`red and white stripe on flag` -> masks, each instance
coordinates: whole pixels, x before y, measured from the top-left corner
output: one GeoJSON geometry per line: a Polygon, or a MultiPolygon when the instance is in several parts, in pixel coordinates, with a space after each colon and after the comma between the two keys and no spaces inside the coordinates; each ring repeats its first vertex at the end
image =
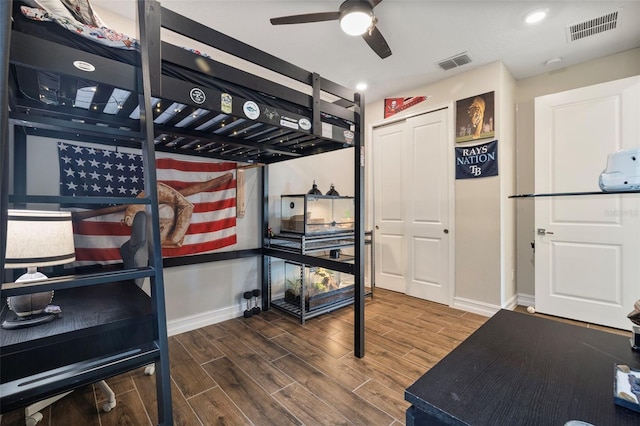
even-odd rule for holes
{"type": "MultiPolygon", "coordinates": [[[[224,184],[184,196],[193,206],[193,212],[182,245],[162,248],[163,257],[178,257],[212,252],[236,244],[236,163],[226,162],[180,155],[157,153],[156,164],[157,180],[180,192],[186,188],[230,174],[231,178],[224,184]]],[[[131,228],[123,223],[124,211],[114,213],[102,214],[74,222],[74,228],[77,265],[88,265],[98,263],[121,263],[120,246],[130,238],[131,228]]],[[[89,189],[95,184],[96,191],[99,185],[113,186],[117,195],[118,179],[131,179],[130,175],[120,175],[106,171],[92,174],[87,171],[83,175],[89,189]],[[104,176],[113,175],[112,179],[117,183],[102,182],[104,176]]],[[[87,167],[91,159],[87,157],[85,162],[75,159],[64,165],[63,158],[64,153],[60,149],[61,179],[61,189],[63,185],[62,175],[70,173],[80,174],[77,164],[87,167]]],[[[96,149],[88,150],[87,155],[94,155],[94,164],[102,162],[111,162],[115,171],[118,160],[104,160],[97,156],[105,151],[96,149]]],[[[161,215],[169,206],[161,203],[160,208],[161,215]]],[[[136,196],[123,191],[123,196],[136,196]]],[[[87,209],[72,208],[73,211],[83,211],[87,209]]],[[[65,143],[64,146],[74,148],[72,144],[65,143]]]]}
{"type": "Polygon", "coordinates": [[[191,222],[187,231],[182,247],[176,248],[163,248],[163,257],[177,257],[210,252],[236,244],[236,163],[207,161],[191,161],[177,160],[173,158],[156,158],[157,180],[179,191],[189,186],[197,183],[211,180],[229,173],[234,174],[229,183],[212,189],[203,191],[186,197],[194,206],[191,222]]]}

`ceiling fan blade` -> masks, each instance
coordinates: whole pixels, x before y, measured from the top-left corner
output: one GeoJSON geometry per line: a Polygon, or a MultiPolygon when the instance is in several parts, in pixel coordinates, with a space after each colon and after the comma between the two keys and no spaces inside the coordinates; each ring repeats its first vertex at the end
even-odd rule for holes
{"type": "Polygon", "coordinates": [[[299,15],[295,15],[273,18],[269,19],[272,25],[296,24],[305,23],[320,22],[325,21],[338,20],[340,16],[340,12],[336,11],[337,12],[326,12],[306,14],[299,15]]]}
{"type": "Polygon", "coordinates": [[[378,5],[378,4],[382,2],[382,0],[370,0],[372,5],[372,7],[374,7],[378,5]]]}
{"type": "Polygon", "coordinates": [[[364,34],[362,36],[365,41],[372,49],[381,59],[385,59],[392,54],[391,50],[385,39],[377,28],[378,27],[374,27],[371,31],[364,34]]]}

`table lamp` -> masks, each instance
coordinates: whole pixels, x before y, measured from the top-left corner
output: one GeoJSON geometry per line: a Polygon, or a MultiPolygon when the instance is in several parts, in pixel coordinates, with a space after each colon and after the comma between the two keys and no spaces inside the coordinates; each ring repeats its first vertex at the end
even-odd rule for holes
{"type": "MultiPolygon", "coordinates": [[[[18,210],[9,209],[8,213],[6,247],[5,268],[27,268],[27,272],[15,281],[24,283],[44,280],[48,277],[35,269],[38,267],[58,265],[75,261],[72,220],[70,212],[52,211],[18,210]]],[[[28,294],[7,297],[8,308],[13,311],[17,317],[6,319],[1,326],[8,329],[24,327],[38,324],[49,321],[55,318],[55,314],[44,312],[53,299],[53,290],[28,294]]]]}

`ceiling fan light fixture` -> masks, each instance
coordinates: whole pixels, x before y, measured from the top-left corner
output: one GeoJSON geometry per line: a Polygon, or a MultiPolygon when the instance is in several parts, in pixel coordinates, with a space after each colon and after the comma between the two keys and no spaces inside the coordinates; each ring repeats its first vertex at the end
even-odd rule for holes
{"type": "Polygon", "coordinates": [[[357,36],[364,34],[372,26],[374,17],[370,9],[362,8],[351,8],[340,17],[340,25],[343,31],[348,35],[357,36]]]}

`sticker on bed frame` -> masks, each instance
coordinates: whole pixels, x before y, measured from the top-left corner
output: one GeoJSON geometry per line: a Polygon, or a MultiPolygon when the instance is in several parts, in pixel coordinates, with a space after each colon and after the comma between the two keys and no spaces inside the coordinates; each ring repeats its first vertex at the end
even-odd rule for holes
{"type": "Polygon", "coordinates": [[[333,137],[333,127],[331,124],[323,122],[322,125],[322,137],[332,139],[333,137]]]}
{"type": "Polygon", "coordinates": [[[263,114],[269,121],[272,121],[278,117],[279,117],[279,114],[276,109],[272,108],[266,107],[263,114]]]}
{"type": "Polygon", "coordinates": [[[74,67],[82,71],[88,72],[92,72],[96,70],[95,66],[88,62],[78,60],[73,62],[74,67]]]}
{"type": "Polygon", "coordinates": [[[280,120],[280,124],[281,126],[290,128],[296,130],[298,130],[299,127],[297,119],[288,117],[282,116],[280,120]]]}
{"type": "Polygon", "coordinates": [[[305,118],[301,118],[298,122],[301,129],[307,131],[311,129],[311,123],[309,119],[305,118]]]}
{"type": "Polygon", "coordinates": [[[354,133],[348,130],[346,130],[342,132],[346,142],[350,144],[353,143],[354,139],[354,133]]]}
{"type": "Polygon", "coordinates": [[[190,97],[193,102],[199,105],[204,103],[206,100],[206,95],[205,93],[202,89],[195,87],[190,90],[190,97]]]}
{"type": "Polygon", "coordinates": [[[230,94],[226,93],[221,93],[221,112],[228,114],[232,114],[232,97],[230,94]]]}
{"type": "Polygon", "coordinates": [[[243,111],[244,113],[249,119],[254,120],[258,118],[260,114],[260,110],[258,106],[255,102],[251,101],[246,101],[243,106],[243,111]]]}

